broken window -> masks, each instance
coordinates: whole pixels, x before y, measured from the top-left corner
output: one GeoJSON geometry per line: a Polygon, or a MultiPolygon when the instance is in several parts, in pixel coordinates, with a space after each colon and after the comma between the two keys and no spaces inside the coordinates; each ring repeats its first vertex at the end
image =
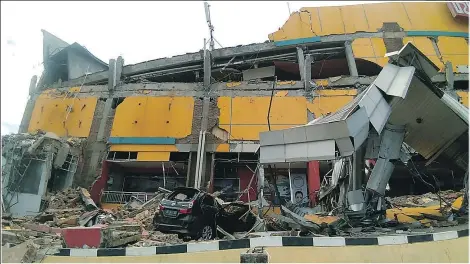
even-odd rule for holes
{"type": "Polygon", "coordinates": [[[48,182],[47,189],[49,191],[55,191],[64,189],[72,185],[74,175],[76,171],[78,164],[78,157],[69,154],[66,159],[62,166],[59,168],[52,169],[50,178],[48,182]]]}
{"type": "Polygon", "coordinates": [[[182,189],[172,193],[167,199],[169,200],[176,201],[187,202],[192,200],[196,197],[195,196],[200,192],[195,189],[182,189]]]}
{"type": "Polygon", "coordinates": [[[12,184],[9,189],[14,192],[16,188],[15,186],[17,183],[17,191],[21,193],[35,194],[39,194],[39,188],[46,163],[46,161],[29,159],[30,160],[23,159],[20,164],[20,168],[16,168],[14,175],[15,179],[11,182],[12,184]],[[21,170],[21,167],[26,169],[21,170]]]}

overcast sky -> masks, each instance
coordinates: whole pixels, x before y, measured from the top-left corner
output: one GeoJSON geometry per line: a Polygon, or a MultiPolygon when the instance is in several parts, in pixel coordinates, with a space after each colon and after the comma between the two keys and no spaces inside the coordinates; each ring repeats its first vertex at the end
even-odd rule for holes
{"type": "MultiPolygon", "coordinates": [[[[198,51],[203,47],[203,39],[208,37],[208,28],[206,22],[203,2],[182,2],[178,1],[170,2],[116,2],[100,2],[96,1],[78,2],[61,1],[45,2],[1,1],[1,134],[16,133],[18,129],[28,97],[28,91],[30,80],[33,75],[40,75],[42,71],[42,29],[49,31],[70,44],[77,42],[84,46],[96,56],[106,62],[121,55],[127,65],[153,59],[198,51]]],[[[215,30],[215,39],[225,47],[262,42],[268,40],[268,35],[282,26],[289,16],[288,2],[266,2],[248,1],[238,2],[222,1],[220,2],[210,2],[211,17],[215,30]]],[[[323,1],[289,2],[291,12],[297,11],[302,7],[308,7],[357,4],[365,2],[323,1]]]]}

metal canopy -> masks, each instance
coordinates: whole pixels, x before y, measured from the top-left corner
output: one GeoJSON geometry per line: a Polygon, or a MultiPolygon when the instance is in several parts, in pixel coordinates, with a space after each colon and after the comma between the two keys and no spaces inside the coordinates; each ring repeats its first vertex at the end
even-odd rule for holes
{"type": "Polygon", "coordinates": [[[427,81],[437,73],[437,67],[409,42],[403,49],[388,56],[395,56],[395,61],[398,65],[387,64],[380,73],[374,82],[351,102],[332,114],[325,117],[318,118],[305,125],[277,131],[260,133],[260,163],[273,163],[297,161],[324,160],[353,155],[356,149],[369,137],[369,122],[380,136],[386,124],[404,126],[407,130],[403,141],[414,149],[427,159],[440,154],[444,148],[450,145],[460,136],[468,130],[468,114],[456,100],[442,92],[436,92],[432,82],[427,81]],[[423,72],[427,75],[423,80],[423,72]]]}

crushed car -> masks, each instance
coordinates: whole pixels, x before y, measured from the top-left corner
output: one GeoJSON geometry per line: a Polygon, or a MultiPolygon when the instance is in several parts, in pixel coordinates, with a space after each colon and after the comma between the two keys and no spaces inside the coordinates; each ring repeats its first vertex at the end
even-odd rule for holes
{"type": "Polygon", "coordinates": [[[210,194],[194,188],[184,187],[179,187],[165,197],[160,203],[159,210],[154,216],[153,223],[155,230],[164,233],[177,233],[179,237],[184,239],[207,240],[213,239],[218,235],[217,226],[225,230],[229,233],[247,231],[254,226],[256,218],[250,211],[249,206],[241,203],[223,203],[219,202],[210,194]]]}

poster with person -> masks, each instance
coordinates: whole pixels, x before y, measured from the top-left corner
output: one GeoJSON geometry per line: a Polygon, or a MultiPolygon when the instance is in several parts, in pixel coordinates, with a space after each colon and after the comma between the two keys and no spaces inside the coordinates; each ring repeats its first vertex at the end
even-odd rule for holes
{"type": "Polygon", "coordinates": [[[292,173],[290,176],[290,186],[291,202],[295,204],[300,206],[304,206],[308,205],[308,191],[306,174],[292,173]]]}
{"type": "MultiPolygon", "coordinates": [[[[277,187],[279,191],[280,196],[283,201],[289,201],[291,198],[289,177],[282,173],[278,173],[280,174],[277,174],[277,187]]],[[[265,181],[265,185],[264,192],[265,198],[269,201],[274,201],[274,204],[279,205],[280,203],[279,199],[275,196],[275,191],[273,183],[269,182],[270,181],[265,181]]]]}

